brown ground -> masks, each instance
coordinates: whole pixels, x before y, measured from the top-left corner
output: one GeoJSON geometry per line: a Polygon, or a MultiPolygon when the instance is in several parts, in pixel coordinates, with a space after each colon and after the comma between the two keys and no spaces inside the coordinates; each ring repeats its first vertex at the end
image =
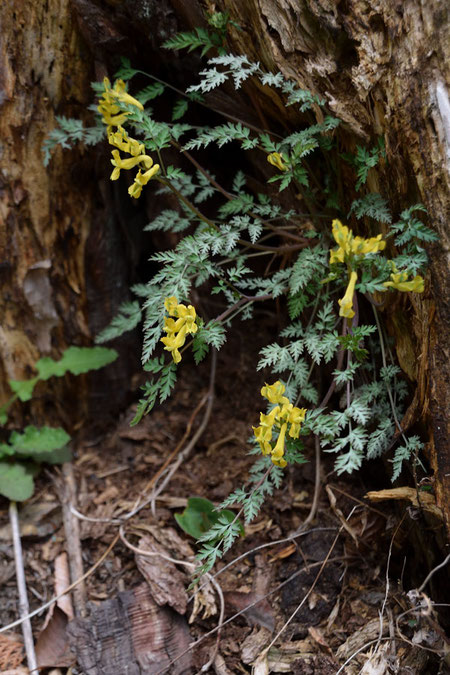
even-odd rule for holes
{"type": "MultiPolygon", "coordinates": [[[[217,656],[210,673],[289,673],[326,675],[334,673],[448,673],[440,660],[444,647],[441,628],[433,610],[414,612],[415,597],[405,595],[411,583],[403,577],[412,512],[395,511],[391,505],[374,508],[363,498],[367,490],[378,487],[371,478],[337,479],[328,456],[323,457],[318,514],[301,537],[255,551],[256,547],[289,537],[309,514],[314,491],[314,448],[307,448],[308,464],[287,470],[284,485],[265,504],[262,511],[214,571],[247,552],[217,578],[225,599],[225,620],[255,604],[221,628],[217,656]],[[265,657],[264,650],[287,622],[285,628],[265,657]],[[386,567],[388,560],[391,579],[386,589],[386,567]]],[[[119,539],[103,562],[86,580],[87,606],[81,592],[75,599],[75,611],[87,616],[66,627],[70,607],[56,612],[38,642],[39,663],[60,667],[60,673],[198,673],[213,653],[217,631],[188,651],[190,644],[218,626],[220,602],[214,587],[206,586],[194,601],[189,601],[190,570],[157,557],[138,556],[119,539]],[[180,650],[188,653],[170,665],[180,650]]],[[[81,548],[84,573],[98,561],[119,532],[119,521],[149,494],[150,481],[185,433],[186,426],[208,386],[208,360],[198,368],[185,359],[174,397],[133,428],[128,427],[134,411],[129,409],[107,435],[77,445],[73,464],[78,512],[107,522],[80,521],[79,537],[62,523],[61,506],[69,477],[54,468],[39,477],[36,492],[23,511],[25,569],[31,610],[36,609],[55,594],[55,562],[70,543],[81,548]]],[[[233,359],[226,350],[219,357],[214,408],[208,427],[194,449],[156,501],[155,514],[148,505],[124,524],[124,535],[132,545],[180,560],[189,560],[196,543],[178,527],[172,514],[182,511],[189,496],[204,496],[217,503],[246,481],[253,458],[247,454],[251,425],[257,423],[263,374],[256,372],[244,344],[238,345],[233,359]]],[[[18,618],[18,602],[6,500],[1,502],[0,533],[1,624],[6,625],[18,618]]],[[[19,626],[0,635],[0,672],[25,673],[19,626]]],[[[35,640],[44,624],[45,612],[32,620],[35,640]]],[[[65,562],[61,557],[56,567],[64,578],[65,562]]],[[[201,410],[193,423],[193,434],[203,416],[201,410]]]]}

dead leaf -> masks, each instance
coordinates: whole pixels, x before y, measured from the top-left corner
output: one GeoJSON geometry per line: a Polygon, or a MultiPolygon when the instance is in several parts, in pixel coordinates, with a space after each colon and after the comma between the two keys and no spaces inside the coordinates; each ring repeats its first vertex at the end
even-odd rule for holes
{"type": "Polygon", "coordinates": [[[218,652],[213,663],[216,674],[217,675],[233,675],[233,674],[227,667],[224,659],[220,653],[218,652]]]}
{"type": "Polygon", "coordinates": [[[75,663],[75,659],[70,650],[69,642],[67,632],[68,619],[66,615],[58,606],[54,606],[53,613],[46,626],[39,634],[35,647],[37,661],[39,668],[62,667],[69,667],[75,663]]]}
{"type": "Polygon", "coordinates": [[[119,491],[117,487],[113,485],[109,485],[105,490],[98,495],[92,500],[95,505],[111,501],[119,496],[119,491]]]}
{"type": "Polygon", "coordinates": [[[270,641],[271,635],[271,631],[264,627],[260,628],[255,628],[245,639],[241,647],[241,659],[244,664],[252,664],[258,656],[268,644],[270,641]]]}
{"type": "Polygon", "coordinates": [[[326,628],[326,632],[329,632],[336,618],[337,618],[340,606],[340,598],[338,597],[336,602],[330,614],[328,619],[326,628]]]}
{"type": "MultiPolygon", "coordinates": [[[[55,583],[55,595],[60,596],[61,592],[70,586],[71,582],[67,553],[63,551],[55,560],[55,567],[54,571],[55,583]]],[[[57,600],[58,607],[65,613],[69,620],[74,619],[74,613],[70,594],[65,594],[57,600]]]]}
{"type": "Polygon", "coordinates": [[[385,653],[389,647],[390,644],[380,645],[380,646],[374,653],[370,655],[368,659],[364,664],[360,672],[361,675],[384,675],[390,671],[388,660],[385,653]]]}
{"type": "Polygon", "coordinates": [[[259,625],[265,627],[270,631],[274,631],[275,623],[272,607],[267,600],[263,599],[258,602],[258,600],[261,596],[251,592],[248,593],[228,591],[224,593],[225,604],[226,608],[234,613],[242,611],[245,616],[250,623],[259,625]]]}
{"type": "Polygon", "coordinates": [[[161,606],[167,604],[172,607],[181,614],[185,614],[187,606],[188,597],[185,588],[185,576],[178,569],[175,564],[165,559],[170,556],[166,548],[162,546],[150,535],[144,535],[139,542],[139,548],[146,552],[162,554],[150,556],[135,554],[136,562],[139,570],[148,583],[153,598],[157,604],[161,606]]]}
{"type": "Polygon", "coordinates": [[[201,590],[195,591],[193,607],[191,615],[189,619],[189,624],[192,624],[195,620],[198,614],[203,610],[202,618],[205,619],[216,614],[217,610],[216,598],[214,590],[211,583],[206,576],[202,578],[201,590]]]}
{"type": "Polygon", "coordinates": [[[269,671],[268,653],[263,653],[254,661],[252,671],[252,675],[269,675],[270,669],[269,671]]]}
{"type": "MultiPolygon", "coordinates": [[[[61,524],[61,516],[60,505],[55,501],[45,501],[29,504],[27,504],[19,510],[19,520],[21,536],[47,537],[55,532],[61,524]]],[[[8,541],[12,539],[11,526],[9,524],[0,528],[0,540],[8,541]]]]}
{"type": "Polygon", "coordinates": [[[272,520],[268,518],[265,518],[259,522],[247,524],[245,526],[245,536],[249,536],[258,532],[265,530],[269,530],[272,524],[272,520]]]}
{"type": "Polygon", "coordinates": [[[354,541],[358,547],[358,538],[356,533],[353,529],[349,524],[341,510],[336,506],[337,502],[336,498],[329,485],[325,485],[326,491],[329,498],[331,508],[341,523],[342,527],[348,532],[354,541]]]}
{"type": "Polygon", "coordinates": [[[293,541],[292,543],[285,547],[279,551],[273,556],[270,558],[270,562],[272,563],[276,561],[276,560],[283,559],[288,557],[297,551],[297,547],[295,543],[293,541]]]}
{"type": "Polygon", "coordinates": [[[315,642],[325,649],[332,656],[332,651],[330,647],[321,630],[312,626],[308,627],[308,632],[315,642]]]}
{"type": "Polygon", "coordinates": [[[373,619],[350,635],[344,643],[340,645],[336,653],[337,660],[345,659],[349,656],[380,636],[381,637],[388,632],[388,626],[385,620],[380,627],[380,620],[378,617],[373,619]]]}

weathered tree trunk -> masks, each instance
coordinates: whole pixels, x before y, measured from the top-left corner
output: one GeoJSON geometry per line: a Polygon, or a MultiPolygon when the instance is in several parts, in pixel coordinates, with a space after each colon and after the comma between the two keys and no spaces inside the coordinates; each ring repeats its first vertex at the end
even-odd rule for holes
{"type": "MultiPolygon", "coordinates": [[[[117,306],[124,278],[122,257],[114,254],[123,250],[122,244],[114,241],[114,226],[106,232],[107,218],[99,207],[91,157],[82,156],[76,151],[56,151],[49,168],[44,169],[41,146],[48,133],[55,125],[55,114],[81,118],[92,99],[90,81],[94,79],[94,63],[74,19],[69,0],[51,0],[45,3],[34,0],[5,0],[0,7],[0,139],[0,270],[2,291],[0,295],[0,405],[11,397],[7,379],[26,379],[32,375],[32,366],[39,357],[50,354],[56,359],[69,344],[91,344],[93,332],[107,323],[117,306]]],[[[33,414],[42,422],[53,418],[69,427],[73,426],[88,409],[90,395],[99,415],[112,400],[110,387],[115,384],[119,404],[130,373],[121,365],[109,369],[95,383],[87,377],[72,379],[68,388],[63,382],[50,381],[40,388],[32,405],[33,414]],[[102,377],[108,388],[98,384],[102,377]]]]}
{"type": "MultiPolygon", "coordinates": [[[[450,467],[449,434],[450,363],[448,345],[450,332],[449,235],[447,224],[450,129],[450,107],[447,94],[449,53],[447,5],[439,0],[349,0],[345,3],[328,0],[173,0],[138,1],[52,0],[47,4],[27,0],[19,4],[9,0],[0,7],[2,67],[1,71],[2,199],[0,228],[2,288],[0,311],[4,318],[0,332],[0,397],[8,396],[7,377],[23,378],[38,356],[73,342],[88,341],[94,329],[106,324],[114,308],[111,277],[124,281],[126,274],[116,253],[120,248],[120,233],[105,235],[108,219],[121,219],[105,209],[101,196],[111,187],[93,182],[93,172],[79,154],[57,152],[48,171],[42,169],[40,146],[57,113],[79,117],[90,98],[88,80],[113,72],[120,54],[152,73],[165,68],[168,58],[176,64],[177,57],[156,50],[171,33],[201,24],[203,10],[228,11],[242,30],[231,29],[231,50],[259,61],[268,70],[281,70],[283,74],[326,99],[329,108],[345,122],[340,137],[346,151],[384,136],[388,160],[369,172],[369,187],[386,197],[395,213],[414,203],[423,202],[441,242],[429,247],[430,267],[425,294],[390,305],[384,312],[389,328],[395,336],[398,360],[417,391],[402,425],[422,422],[428,435],[427,453],[434,471],[437,502],[444,513],[448,537],[450,530],[450,467]],[[90,275],[85,264],[95,258],[90,275]],[[119,269],[106,272],[113,260],[119,269]]],[[[283,107],[259,90],[249,90],[250,103],[245,111],[266,120],[276,116],[289,127],[291,111],[281,120],[283,107]]],[[[183,55],[178,61],[180,70],[190,63],[183,55]]]]}
{"type": "Polygon", "coordinates": [[[405,427],[421,419],[429,429],[427,452],[434,471],[437,502],[444,512],[447,535],[450,538],[450,420],[449,410],[450,390],[450,317],[449,252],[450,234],[448,225],[450,154],[450,105],[448,96],[450,52],[448,5],[437,0],[416,0],[408,2],[387,0],[354,0],[344,3],[319,0],[224,0],[223,5],[244,30],[234,31],[232,37],[237,53],[246,53],[272,71],[276,67],[300,85],[325,98],[330,109],[346,123],[349,144],[374,141],[381,135],[386,141],[387,163],[370,172],[369,185],[372,190],[382,192],[397,213],[411,204],[422,202],[428,210],[430,224],[440,236],[439,243],[429,248],[430,266],[429,281],[424,296],[414,296],[412,314],[395,304],[391,309],[388,321],[396,338],[396,347],[400,365],[417,387],[416,394],[403,423],[405,427]]]}

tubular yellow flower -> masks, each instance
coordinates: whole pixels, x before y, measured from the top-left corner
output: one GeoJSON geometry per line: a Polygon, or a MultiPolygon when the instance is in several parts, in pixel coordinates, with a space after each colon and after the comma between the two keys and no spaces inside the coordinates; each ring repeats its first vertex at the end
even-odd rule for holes
{"type": "Polygon", "coordinates": [[[172,318],[165,317],[164,322],[164,329],[169,336],[172,336],[180,330],[184,323],[183,319],[179,319],[175,321],[176,319],[172,318]]]}
{"type": "Polygon", "coordinates": [[[292,438],[298,438],[300,433],[301,426],[306,414],[306,409],[301,409],[294,407],[287,397],[283,395],[285,391],[285,386],[280,380],[271,385],[266,384],[261,390],[261,395],[271,403],[277,404],[268,414],[260,413],[260,427],[252,427],[256,438],[264,455],[271,454],[272,462],[276,465],[283,468],[287,463],[283,457],[285,445],[285,438],[289,427],[289,436],[292,438]],[[279,436],[273,449],[271,444],[273,431],[274,426],[279,429],[279,436]]]}
{"type": "Polygon", "coordinates": [[[346,292],[343,298],[338,301],[340,308],[339,315],[343,317],[349,318],[353,318],[355,314],[353,310],[353,298],[355,290],[355,286],[357,279],[357,273],[354,271],[352,271],[350,277],[346,292]]]}
{"type": "Polygon", "coordinates": [[[131,197],[137,198],[141,195],[143,186],[158,173],[160,168],[158,164],[153,165],[153,160],[145,152],[145,145],[129,137],[122,125],[126,122],[132,111],[122,111],[118,102],[141,110],[145,109],[140,102],[126,92],[126,84],[121,80],[117,80],[112,88],[108,78],[104,78],[104,90],[97,109],[102,115],[102,120],[107,126],[107,134],[109,143],[119,149],[112,151],[113,158],[111,161],[114,167],[110,177],[112,181],[119,178],[121,169],[128,170],[140,165],[139,171],[136,175],[133,184],[127,189],[131,197]],[[129,153],[132,157],[125,159],[121,158],[118,150],[129,153]],[[115,132],[112,127],[117,127],[115,132]],[[144,167],[146,172],[141,172],[144,167]]]}
{"type": "Polygon", "coordinates": [[[266,440],[267,431],[262,427],[252,427],[255,435],[255,437],[258,442],[260,446],[261,451],[263,455],[267,455],[271,453],[272,447],[270,443],[272,435],[270,432],[270,438],[266,440]]]}
{"type": "Polygon", "coordinates": [[[144,144],[140,143],[134,139],[130,138],[122,127],[119,127],[116,132],[111,132],[108,136],[108,140],[110,144],[123,151],[123,152],[127,152],[133,156],[144,154],[145,149],[144,144]]]}
{"type": "Polygon", "coordinates": [[[353,238],[351,245],[351,249],[352,253],[359,255],[365,255],[369,253],[376,252],[380,251],[385,249],[386,243],[382,238],[382,234],[376,235],[378,236],[367,239],[357,236],[353,238]]]}
{"type": "MultiPolygon", "coordinates": [[[[148,183],[150,179],[156,175],[159,171],[160,167],[157,163],[155,165],[144,173],[142,173],[140,169],[135,177],[133,185],[128,188],[128,191],[131,197],[138,198],[142,191],[142,187],[148,183]]],[[[150,157],[144,156],[139,157],[145,161],[148,160],[152,161],[150,157]]]]}
{"type": "Polygon", "coordinates": [[[164,329],[167,334],[165,337],[161,338],[161,342],[166,346],[163,348],[171,353],[175,363],[181,362],[181,356],[179,349],[184,345],[187,334],[195,334],[199,328],[195,322],[196,318],[196,313],[195,309],[192,305],[186,306],[179,303],[175,296],[170,296],[165,299],[164,306],[170,317],[164,317],[164,329]]]}
{"type": "Polygon", "coordinates": [[[366,255],[370,253],[375,253],[385,249],[386,243],[382,238],[382,233],[376,236],[368,239],[363,238],[358,236],[354,237],[352,232],[347,226],[343,225],[339,220],[335,219],[332,223],[332,231],[335,242],[339,245],[337,249],[330,250],[330,264],[337,263],[343,263],[349,260],[352,255],[366,255]]]}
{"type": "Polygon", "coordinates": [[[132,105],[136,107],[140,110],[144,109],[142,104],[136,99],[126,92],[126,85],[124,81],[120,79],[115,81],[113,89],[111,85],[109,78],[105,77],[103,81],[104,88],[103,97],[105,104],[112,105],[114,101],[120,101],[128,105],[132,105]]]}
{"type": "Polygon", "coordinates": [[[408,271],[397,272],[399,271],[391,273],[391,281],[384,282],[384,287],[391,287],[402,292],[411,292],[422,293],[424,290],[424,279],[420,275],[416,275],[412,280],[408,281],[408,271]]]}
{"type": "Polygon", "coordinates": [[[280,404],[289,403],[289,400],[285,397],[283,395],[285,391],[285,386],[279,381],[278,381],[271,385],[264,384],[266,385],[261,389],[261,395],[265,398],[271,403],[276,404],[280,404]]]}
{"type": "Polygon", "coordinates": [[[133,168],[137,166],[144,158],[152,163],[151,158],[144,155],[141,155],[136,157],[132,157],[125,159],[121,158],[119,150],[113,150],[112,153],[113,158],[110,163],[115,167],[111,175],[111,180],[116,180],[119,178],[121,169],[128,170],[133,168]]]}
{"type": "Polygon", "coordinates": [[[304,408],[300,409],[296,407],[294,407],[289,411],[289,415],[287,417],[287,422],[290,423],[289,436],[292,438],[298,438],[300,433],[301,427],[301,423],[304,421],[307,410],[304,408]]]}
{"type": "Polygon", "coordinates": [[[267,157],[267,161],[272,165],[276,167],[280,170],[283,171],[287,171],[288,167],[283,163],[284,158],[282,154],[277,152],[272,152],[274,153],[270,153],[267,157]]]}
{"type": "Polygon", "coordinates": [[[272,462],[282,467],[287,465],[286,461],[283,458],[285,446],[285,438],[287,427],[287,422],[281,425],[279,436],[277,440],[276,444],[272,452],[272,462]]]}
{"type": "Polygon", "coordinates": [[[161,342],[165,345],[164,349],[168,351],[172,354],[173,359],[175,363],[179,363],[181,360],[181,355],[179,349],[184,345],[186,337],[186,328],[183,324],[177,335],[173,335],[161,338],[161,342]]]}

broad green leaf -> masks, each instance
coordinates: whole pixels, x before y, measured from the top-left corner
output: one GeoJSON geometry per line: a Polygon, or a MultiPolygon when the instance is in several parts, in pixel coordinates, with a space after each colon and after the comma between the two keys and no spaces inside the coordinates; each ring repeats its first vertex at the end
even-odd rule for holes
{"type": "Polygon", "coordinates": [[[0,459],[4,459],[3,458],[12,456],[14,454],[14,450],[11,446],[6,443],[0,443],[0,459]]]}
{"type": "Polygon", "coordinates": [[[36,377],[29,380],[22,381],[16,380],[9,380],[9,384],[12,390],[18,397],[23,403],[31,399],[34,387],[39,380],[40,379],[36,377]]]}
{"type": "Polygon", "coordinates": [[[33,493],[34,487],[33,477],[36,472],[36,468],[18,462],[12,463],[0,462],[0,494],[13,501],[23,501],[31,497],[33,493]]]}
{"type": "Polygon", "coordinates": [[[62,357],[59,361],[55,361],[49,357],[45,357],[36,362],[36,367],[40,379],[46,380],[53,376],[61,376],[68,372],[77,375],[101,368],[112,362],[117,358],[118,354],[115,350],[97,346],[95,347],[76,347],[72,346],[65,350],[62,357]]]}
{"type": "Polygon", "coordinates": [[[31,456],[38,461],[48,461],[47,459],[41,460],[37,459],[37,455],[41,453],[49,454],[64,447],[71,440],[69,435],[61,428],[53,428],[47,427],[37,428],[33,426],[27,426],[23,433],[13,432],[10,436],[9,443],[16,453],[25,456],[31,456]]]}
{"type": "MultiPolygon", "coordinates": [[[[179,526],[188,534],[198,539],[216,523],[217,523],[220,517],[225,517],[227,521],[231,523],[235,518],[235,514],[229,510],[216,510],[213,503],[207,499],[194,497],[188,499],[188,505],[182,514],[175,514],[175,518],[179,526]]],[[[240,534],[244,534],[244,530],[241,524],[239,523],[240,534]]]]}

